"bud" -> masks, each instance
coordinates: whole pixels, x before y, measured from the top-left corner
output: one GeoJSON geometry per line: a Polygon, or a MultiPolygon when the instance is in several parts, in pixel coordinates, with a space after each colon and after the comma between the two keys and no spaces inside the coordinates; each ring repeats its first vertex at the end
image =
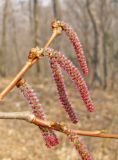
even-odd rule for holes
{"type": "Polygon", "coordinates": [[[65,110],[68,114],[70,118],[73,123],[77,123],[78,121],[77,115],[76,115],[74,110],[73,107],[69,101],[67,92],[65,86],[63,77],[61,73],[60,67],[58,65],[58,63],[57,63],[55,58],[53,57],[51,58],[50,59],[50,64],[52,71],[53,77],[55,81],[57,88],[60,101],[63,106],[65,110]]]}
{"type": "MultiPolygon", "coordinates": [[[[43,110],[43,106],[40,104],[36,94],[32,88],[28,83],[24,82],[25,83],[21,83],[23,84],[18,86],[18,87],[22,93],[29,104],[31,108],[34,115],[39,118],[43,120],[46,120],[46,118],[45,114],[43,110]]],[[[53,146],[57,145],[59,143],[57,138],[53,131],[49,129],[41,127],[38,128],[40,128],[44,139],[47,147],[50,148],[53,146]]]]}
{"type": "Polygon", "coordinates": [[[70,135],[68,136],[70,140],[74,145],[82,160],[93,160],[93,158],[89,151],[88,150],[86,146],[82,141],[78,135],[70,135]]]}
{"type": "Polygon", "coordinates": [[[88,69],[86,60],[82,46],[78,37],[76,33],[71,27],[71,26],[64,22],[60,22],[62,27],[66,34],[69,38],[71,42],[72,43],[76,53],[78,60],[80,66],[82,70],[85,75],[88,75],[88,69]]]}

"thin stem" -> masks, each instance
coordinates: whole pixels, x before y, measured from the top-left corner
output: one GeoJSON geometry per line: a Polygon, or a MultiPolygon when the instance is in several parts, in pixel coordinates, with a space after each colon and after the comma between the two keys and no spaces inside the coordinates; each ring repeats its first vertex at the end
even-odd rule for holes
{"type": "Polygon", "coordinates": [[[67,128],[66,126],[61,123],[52,122],[44,121],[41,120],[35,117],[34,118],[32,121],[32,123],[37,124],[35,125],[40,125],[44,127],[48,127],[54,130],[64,133],[68,135],[75,134],[75,135],[88,136],[92,137],[107,138],[111,138],[118,139],[118,134],[113,134],[103,133],[103,129],[102,131],[92,131],[76,130],[67,128]]]}
{"type": "Polygon", "coordinates": [[[94,137],[105,138],[109,138],[118,139],[118,134],[114,134],[102,133],[104,132],[103,130],[93,131],[76,130],[67,128],[64,124],[60,122],[60,123],[48,121],[39,119],[40,118],[35,117],[32,113],[28,112],[0,112],[0,119],[11,119],[26,120],[26,121],[34,124],[41,127],[50,128],[50,129],[58,131],[67,135],[76,135],[87,136],[94,137]]]}
{"type": "Polygon", "coordinates": [[[105,131],[100,130],[102,131],[91,131],[77,130],[72,130],[72,133],[84,136],[89,136],[103,138],[111,138],[118,139],[118,134],[114,134],[102,133],[105,131]]]}
{"type": "Polygon", "coordinates": [[[56,31],[54,32],[53,32],[52,36],[50,38],[46,44],[45,44],[44,48],[50,47],[49,46],[56,37],[58,34],[56,31]]]}
{"type": "Polygon", "coordinates": [[[23,77],[26,72],[32,65],[32,63],[31,62],[27,62],[21,70],[12,81],[1,93],[0,96],[0,100],[1,100],[13,89],[16,84],[21,78],[22,77],[23,77]]]}

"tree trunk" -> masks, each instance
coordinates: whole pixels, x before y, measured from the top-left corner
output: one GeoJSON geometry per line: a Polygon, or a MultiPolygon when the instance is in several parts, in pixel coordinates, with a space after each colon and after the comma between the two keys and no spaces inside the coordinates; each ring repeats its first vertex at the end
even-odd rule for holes
{"type": "Polygon", "coordinates": [[[33,27],[34,21],[34,16],[33,12],[34,8],[33,9],[34,4],[32,3],[35,3],[31,0],[29,0],[28,9],[29,7],[29,24],[31,37],[31,42],[34,46],[34,36],[33,38],[34,30],[34,25],[33,27]]]}
{"type": "Polygon", "coordinates": [[[0,72],[1,76],[5,77],[7,73],[6,72],[6,59],[7,47],[6,49],[7,45],[7,36],[6,38],[7,33],[6,35],[7,29],[8,15],[8,9],[9,1],[7,0],[5,0],[4,4],[3,13],[2,29],[2,33],[1,37],[2,35],[1,46],[0,55],[1,53],[0,63],[1,67],[0,68],[0,72]]]}
{"type": "MultiPolygon", "coordinates": [[[[61,20],[61,7],[60,0],[52,0],[52,4],[54,19],[57,20],[61,20]]],[[[59,37],[57,38],[58,42],[56,40],[54,44],[54,45],[58,50],[61,49],[61,37],[59,37]]]]}
{"type": "Polygon", "coordinates": [[[99,62],[98,55],[98,51],[99,37],[97,26],[93,13],[91,11],[90,6],[90,2],[91,1],[87,0],[86,6],[87,8],[88,14],[90,18],[93,28],[94,36],[94,40],[93,55],[92,61],[93,65],[93,72],[92,81],[92,85],[94,85],[96,81],[97,82],[98,82],[100,86],[102,83],[100,76],[99,78],[98,71],[98,66],[99,62]]]}
{"type": "Polygon", "coordinates": [[[108,34],[106,28],[107,24],[108,26],[107,21],[107,15],[106,17],[107,12],[106,7],[107,3],[106,5],[106,0],[101,0],[100,3],[100,18],[101,26],[102,40],[103,55],[103,89],[106,89],[107,87],[107,75],[108,77],[107,70],[107,61],[108,57],[107,52],[107,40],[108,34]]]}
{"type": "MultiPolygon", "coordinates": [[[[17,67],[19,71],[19,68],[21,65],[20,53],[19,52],[17,40],[17,36],[16,23],[14,15],[14,13],[13,8],[12,11],[12,21],[13,33],[12,37],[14,49],[16,59],[17,63],[17,67]]],[[[12,6],[10,7],[12,8],[12,6]]]]}
{"type": "Polygon", "coordinates": [[[104,32],[103,39],[103,70],[104,78],[103,89],[106,89],[107,87],[107,54],[106,41],[106,36],[104,32]]]}
{"type": "Polygon", "coordinates": [[[53,10],[54,18],[57,20],[61,20],[61,8],[60,1],[58,0],[52,0],[53,10]]]}
{"type": "MultiPolygon", "coordinates": [[[[34,2],[33,6],[33,10],[34,24],[34,47],[38,46],[39,48],[40,44],[39,40],[40,36],[39,38],[40,32],[39,17],[39,10],[40,12],[39,4],[38,0],[34,0],[33,2],[34,2]]],[[[40,67],[39,63],[36,63],[36,71],[38,75],[40,71],[40,67]]]]}

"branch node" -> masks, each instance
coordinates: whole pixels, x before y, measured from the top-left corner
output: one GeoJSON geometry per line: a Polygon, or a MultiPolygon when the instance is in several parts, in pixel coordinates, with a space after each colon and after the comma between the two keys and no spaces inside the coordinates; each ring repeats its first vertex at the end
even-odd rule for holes
{"type": "Polygon", "coordinates": [[[41,48],[35,47],[37,48],[32,48],[29,53],[28,58],[29,61],[33,61],[33,60],[38,58],[39,60],[39,58],[44,56],[43,51],[44,53],[44,49],[42,48],[41,48]]]}
{"type": "Polygon", "coordinates": [[[54,33],[55,31],[57,35],[60,35],[62,31],[63,27],[62,29],[62,25],[60,21],[53,21],[51,25],[54,33]]]}
{"type": "Polygon", "coordinates": [[[109,131],[105,130],[100,130],[100,133],[107,133],[109,131]]]}
{"type": "Polygon", "coordinates": [[[16,84],[16,85],[18,88],[27,82],[25,81],[27,80],[21,79],[20,79],[16,84]]]}

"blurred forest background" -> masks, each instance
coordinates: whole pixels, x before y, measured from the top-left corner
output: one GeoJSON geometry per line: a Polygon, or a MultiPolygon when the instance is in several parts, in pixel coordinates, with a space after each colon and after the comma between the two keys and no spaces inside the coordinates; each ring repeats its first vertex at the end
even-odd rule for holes
{"type": "MultiPolygon", "coordinates": [[[[76,109],[80,118],[80,123],[76,126],[72,126],[82,129],[88,130],[107,129],[111,132],[116,133],[118,132],[118,95],[117,91],[118,87],[118,36],[118,0],[0,0],[0,77],[1,81],[0,86],[0,91],[3,90],[18,72],[25,63],[30,49],[37,46],[43,47],[49,38],[52,32],[51,27],[51,22],[55,19],[62,20],[70,24],[77,33],[83,46],[88,63],[89,69],[89,75],[85,78],[91,91],[92,98],[95,104],[96,109],[95,113],[90,114],[85,111],[84,105],[80,100],[74,89],[70,84],[71,83],[65,76],[66,83],[72,103],[76,106],[76,109]]],[[[65,136],[59,133],[57,133],[61,140],[60,145],[53,150],[46,149],[38,129],[38,128],[25,122],[0,120],[0,159],[3,160],[35,160],[41,159],[44,160],[79,160],[77,154],[70,144],[65,136]]],[[[50,120],[59,121],[63,121],[71,126],[70,122],[63,112],[58,101],[58,97],[56,97],[56,87],[52,85],[51,75],[48,60],[45,58],[38,63],[28,72],[26,76],[32,84],[34,88],[40,96],[41,102],[46,108],[46,112],[50,120]],[[50,109],[51,106],[54,109],[50,109]]],[[[84,139],[93,155],[95,160],[118,160],[118,141],[116,140],[85,137],[84,139]]],[[[19,92],[16,89],[8,95],[3,102],[0,102],[1,111],[17,111],[28,110],[27,106],[19,92]]],[[[77,60],[72,47],[64,33],[59,37],[57,37],[51,47],[63,51],[72,61],[78,68],[77,60]]]]}
{"type": "MultiPolygon", "coordinates": [[[[0,3],[0,53],[0,76],[3,77],[12,76],[16,74],[24,63],[26,59],[29,50],[33,47],[38,46],[43,47],[47,40],[51,34],[51,29],[50,25],[54,18],[68,22],[75,30],[77,32],[83,46],[88,62],[90,71],[88,81],[90,85],[100,87],[104,89],[108,88],[112,89],[116,88],[118,77],[118,41],[117,37],[118,27],[118,0],[72,0],[45,0],[47,1],[41,0],[1,0],[0,3]],[[12,69],[8,69],[12,67],[12,69]]],[[[62,39],[57,38],[55,45],[52,46],[55,48],[60,49],[66,53],[71,60],[76,64],[76,58],[71,47],[70,46],[66,37],[60,38],[62,39]]],[[[48,70],[46,59],[42,62],[32,69],[32,74],[43,76],[47,76],[48,70]]]]}

